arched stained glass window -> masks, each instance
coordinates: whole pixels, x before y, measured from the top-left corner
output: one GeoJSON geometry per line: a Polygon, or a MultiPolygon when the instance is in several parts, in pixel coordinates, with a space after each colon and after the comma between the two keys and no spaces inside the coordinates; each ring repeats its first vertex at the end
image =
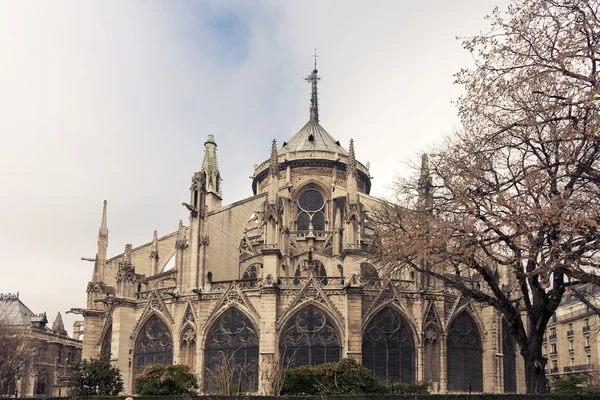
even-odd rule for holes
{"type": "Polygon", "coordinates": [[[405,319],[393,307],[386,307],[374,316],[364,331],[362,353],[363,351],[363,365],[372,370],[376,377],[392,381],[411,382],[415,381],[415,349],[413,336],[405,319]]]}
{"type": "Polygon", "coordinates": [[[173,364],[173,342],[171,334],[165,322],[157,315],[153,315],[146,321],[137,337],[134,350],[134,374],[142,366],[154,364],[173,364]]]}
{"type": "Polygon", "coordinates": [[[309,305],[297,312],[287,323],[282,332],[282,336],[280,340],[280,350],[285,363],[284,365],[294,366],[322,364],[322,363],[339,361],[341,356],[341,342],[339,334],[332,322],[325,312],[315,306],[309,305]]]}
{"type": "Polygon", "coordinates": [[[258,387],[258,368],[259,346],[257,333],[254,326],[247,316],[237,309],[232,307],[223,313],[213,324],[208,332],[206,339],[204,356],[205,380],[205,389],[209,391],[222,391],[222,374],[230,375],[232,383],[238,385],[240,392],[249,392],[256,391],[258,387]]]}
{"type": "Polygon", "coordinates": [[[505,393],[516,393],[517,386],[516,381],[516,347],[514,338],[510,334],[508,325],[506,321],[502,318],[502,340],[503,362],[504,390],[505,393]]]}
{"type": "Polygon", "coordinates": [[[107,361],[110,360],[111,353],[112,331],[112,324],[107,331],[103,339],[101,347],[100,355],[100,359],[107,361]]]}
{"type": "Polygon", "coordinates": [[[319,191],[314,188],[309,188],[300,194],[298,201],[297,230],[304,231],[312,229],[315,230],[325,230],[325,218],[324,214],[325,202],[323,197],[319,191]]]}
{"type": "Polygon", "coordinates": [[[371,288],[375,288],[380,287],[380,279],[377,270],[371,264],[367,263],[361,263],[361,275],[364,285],[371,288]]]}
{"type": "Polygon", "coordinates": [[[447,337],[447,385],[449,391],[458,392],[483,392],[482,362],[482,345],[481,338],[474,320],[468,312],[462,311],[452,322],[448,330],[447,337]]]}

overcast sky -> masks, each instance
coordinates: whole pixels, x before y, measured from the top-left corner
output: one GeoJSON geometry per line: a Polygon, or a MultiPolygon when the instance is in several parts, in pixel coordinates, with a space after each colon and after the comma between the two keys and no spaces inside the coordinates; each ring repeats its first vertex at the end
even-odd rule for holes
{"type": "Polygon", "coordinates": [[[268,158],[273,137],[281,145],[309,120],[309,86],[303,79],[312,69],[314,47],[318,51],[320,121],[322,126],[347,149],[350,138],[355,140],[357,158],[364,163],[370,160],[374,195],[385,195],[396,174],[407,174],[405,163],[460,125],[453,103],[461,93],[452,76],[461,68],[472,66],[472,58],[455,37],[473,35],[490,27],[484,17],[497,5],[504,7],[506,0],[354,1],[46,1],[0,0],[0,240],[2,252],[0,293],[20,291],[20,299],[36,313],[47,311],[51,324],[58,310],[62,312],[69,333],[76,318],[63,312],[73,307],[85,307],[85,288],[92,275],[92,263],[79,261],[81,257],[94,257],[103,199],[108,200],[109,256],[122,252],[127,242],[136,246],[151,240],[155,228],[161,236],[176,230],[179,218],[187,222],[187,214],[180,202],[187,201],[191,175],[201,167],[204,141],[209,133],[215,135],[225,205],[251,195],[252,166],[268,158]]]}

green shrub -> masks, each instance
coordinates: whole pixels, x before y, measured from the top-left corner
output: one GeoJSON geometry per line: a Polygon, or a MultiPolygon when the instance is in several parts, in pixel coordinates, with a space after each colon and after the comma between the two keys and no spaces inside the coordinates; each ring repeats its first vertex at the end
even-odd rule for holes
{"type": "Polygon", "coordinates": [[[136,391],[139,396],[154,396],[177,395],[191,395],[195,394],[198,387],[196,376],[192,373],[187,365],[178,365],[156,364],[142,367],[135,376],[136,384],[136,391]]]}
{"type": "Polygon", "coordinates": [[[393,393],[410,394],[427,394],[428,383],[388,383],[375,378],[371,371],[353,359],[344,359],[339,362],[293,368],[288,371],[281,394],[292,395],[340,395],[363,394],[384,394],[393,393]]]}
{"type": "Polygon", "coordinates": [[[111,366],[108,361],[99,359],[92,359],[79,362],[71,363],[68,384],[70,396],[76,397],[85,396],[117,396],[123,389],[123,381],[121,377],[120,371],[117,367],[111,366]]]}

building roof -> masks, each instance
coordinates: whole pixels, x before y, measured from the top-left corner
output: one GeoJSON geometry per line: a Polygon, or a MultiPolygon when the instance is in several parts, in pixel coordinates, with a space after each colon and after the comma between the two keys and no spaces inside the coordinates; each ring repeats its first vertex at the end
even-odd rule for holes
{"type": "Polygon", "coordinates": [[[317,122],[313,119],[311,119],[286,143],[282,147],[278,152],[278,156],[286,153],[306,151],[323,151],[341,154],[347,156],[348,152],[317,122]]]}
{"type": "Polygon", "coordinates": [[[6,320],[10,325],[31,326],[33,318],[36,318],[36,314],[34,313],[20,301],[17,294],[0,294],[0,320],[6,320]]]}

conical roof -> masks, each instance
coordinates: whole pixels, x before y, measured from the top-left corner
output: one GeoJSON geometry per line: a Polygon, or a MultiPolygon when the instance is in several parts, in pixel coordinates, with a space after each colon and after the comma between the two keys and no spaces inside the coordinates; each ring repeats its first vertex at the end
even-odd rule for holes
{"type": "Polygon", "coordinates": [[[347,156],[348,152],[317,122],[313,119],[311,119],[286,143],[282,147],[278,152],[278,155],[289,153],[305,151],[322,151],[341,154],[347,156]]]}

